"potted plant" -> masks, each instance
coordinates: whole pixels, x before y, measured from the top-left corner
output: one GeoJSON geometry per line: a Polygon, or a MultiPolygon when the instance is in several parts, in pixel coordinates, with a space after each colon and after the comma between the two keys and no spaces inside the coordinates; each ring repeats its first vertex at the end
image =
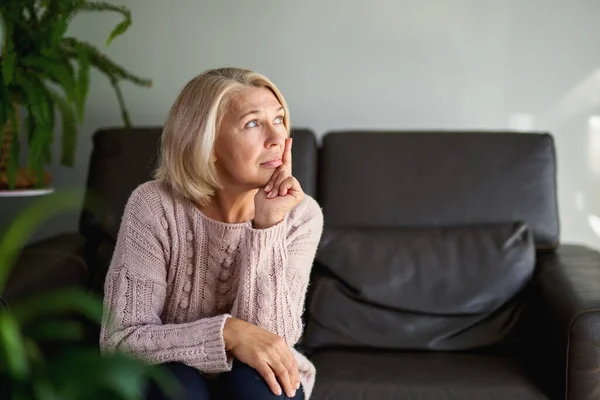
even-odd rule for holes
{"type": "Polygon", "coordinates": [[[91,66],[98,69],[108,78],[115,91],[125,126],[131,126],[120,86],[120,81],[129,81],[139,86],[150,87],[152,81],[135,76],[107,57],[97,48],[91,44],[66,35],[69,24],[74,17],[83,12],[97,12],[106,11],[120,13],[124,19],[110,33],[106,45],[119,35],[123,34],[131,24],[131,14],[129,9],[104,2],[95,2],[83,0],[1,0],[0,5],[0,25],[2,29],[2,39],[0,62],[0,190],[36,188],[47,186],[51,178],[44,167],[52,162],[51,146],[54,139],[54,130],[57,112],[61,114],[62,130],[62,152],[59,164],[73,167],[77,138],[77,128],[83,119],[85,102],[88,92],[91,66]],[[19,164],[20,147],[26,138],[28,158],[26,167],[19,164]],[[25,111],[22,124],[17,110],[25,111]]]}

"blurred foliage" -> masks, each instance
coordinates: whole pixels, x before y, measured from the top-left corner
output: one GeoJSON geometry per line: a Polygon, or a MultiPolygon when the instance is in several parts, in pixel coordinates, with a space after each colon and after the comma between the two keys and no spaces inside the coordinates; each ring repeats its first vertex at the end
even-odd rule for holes
{"type": "MultiPolygon", "coordinates": [[[[0,306],[0,398],[13,400],[130,399],[142,399],[145,387],[152,380],[167,390],[177,390],[176,384],[154,366],[121,354],[101,354],[97,343],[91,343],[86,336],[90,326],[99,329],[102,316],[102,300],[84,287],[65,290],[35,294],[16,304],[10,304],[8,308],[0,306]]],[[[18,215],[0,239],[0,293],[4,291],[11,269],[32,232],[45,220],[62,212],[73,210],[80,206],[80,196],[67,192],[39,198],[18,215]]]]}

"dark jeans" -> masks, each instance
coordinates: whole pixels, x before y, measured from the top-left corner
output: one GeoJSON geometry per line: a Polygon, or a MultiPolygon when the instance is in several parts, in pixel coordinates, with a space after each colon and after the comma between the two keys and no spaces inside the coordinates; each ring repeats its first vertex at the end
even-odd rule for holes
{"type": "MultiPolygon", "coordinates": [[[[163,365],[167,372],[172,374],[184,389],[185,394],[183,398],[172,399],[165,396],[162,391],[152,384],[148,392],[147,400],[207,400],[211,399],[228,400],[262,400],[291,399],[284,394],[278,396],[274,394],[260,374],[250,366],[235,360],[233,364],[232,371],[223,373],[213,380],[206,379],[195,369],[182,363],[168,363],[163,365]]],[[[302,384],[292,400],[305,400],[302,384]]]]}

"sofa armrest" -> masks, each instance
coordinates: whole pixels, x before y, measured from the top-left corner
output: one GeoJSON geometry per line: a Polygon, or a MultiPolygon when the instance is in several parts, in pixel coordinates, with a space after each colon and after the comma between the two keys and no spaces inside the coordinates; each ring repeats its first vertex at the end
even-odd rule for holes
{"type": "Polygon", "coordinates": [[[81,287],[87,286],[89,273],[84,256],[85,237],[75,233],[69,233],[52,237],[26,246],[20,253],[12,269],[1,297],[9,305],[21,299],[47,291],[76,286],[81,287]]]}
{"type": "Polygon", "coordinates": [[[541,346],[546,346],[542,351],[551,363],[557,366],[567,400],[600,399],[600,252],[579,245],[562,245],[556,251],[540,254],[538,258],[538,272],[535,279],[536,301],[539,307],[537,317],[540,324],[537,329],[541,346]]]}

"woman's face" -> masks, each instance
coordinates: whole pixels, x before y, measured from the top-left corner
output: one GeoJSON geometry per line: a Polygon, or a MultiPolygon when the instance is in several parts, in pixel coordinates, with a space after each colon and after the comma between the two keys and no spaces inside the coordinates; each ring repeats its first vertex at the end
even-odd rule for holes
{"type": "Polygon", "coordinates": [[[221,178],[224,184],[241,186],[245,189],[255,189],[265,186],[276,168],[280,166],[285,143],[288,133],[284,123],[284,109],[274,94],[267,88],[248,87],[239,92],[231,101],[228,108],[223,116],[215,141],[214,149],[217,167],[221,178]]]}

